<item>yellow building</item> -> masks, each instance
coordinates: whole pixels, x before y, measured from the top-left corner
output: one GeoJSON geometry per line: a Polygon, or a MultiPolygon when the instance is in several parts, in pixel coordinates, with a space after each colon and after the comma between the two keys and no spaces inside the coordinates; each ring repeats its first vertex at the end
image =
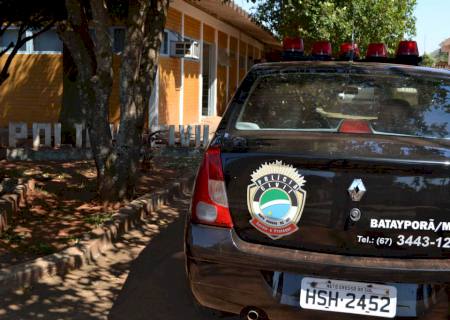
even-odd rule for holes
{"type": "Polygon", "coordinates": [[[450,38],[448,38],[441,43],[440,44],[440,48],[441,52],[445,52],[448,53],[448,57],[447,68],[450,68],[450,38]]]}
{"type": "MultiPolygon", "coordinates": [[[[221,115],[240,81],[255,60],[263,57],[266,49],[280,45],[271,34],[253,22],[246,12],[232,2],[225,3],[220,0],[209,0],[193,1],[175,0],[171,2],[166,23],[156,86],[151,98],[148,119],[149,125],[166,124],[198,124],[221,115]]],[[[34,122],[59,123],[63,94],[63,63],[62,46],[55,31],[50,31],[28,43],[15,58],[10,70],[11,77],[0,87],[0,128],[6,128],[9,122],[27,122],[29,127],[34,122]]],[[[120,27],[111,28],[114,49],[116,53],[114,63],[116,79],[118,79],[118,67],[120,63],[120,52],[123,46],[124,29],[120,27]]],[[[118,122],[119,116],[118,81],[115,81],[111,102],[111,122],[118,122]]],[[[0,47],[15,37],[13,29],[0,40],[0,47]]]]}

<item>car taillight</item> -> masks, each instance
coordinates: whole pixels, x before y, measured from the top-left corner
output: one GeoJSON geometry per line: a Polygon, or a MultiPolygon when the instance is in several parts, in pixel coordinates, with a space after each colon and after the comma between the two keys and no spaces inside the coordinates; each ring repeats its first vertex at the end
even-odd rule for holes
{"type": "Polygon", "coordinates": [[[396,54],[398,56],[419,56],[419,53],[417,43],[416,41],[400,41],[396,54]]]}
{"type": "Polygon", "coordinates": [[[331,57],[332,53],[332,47],[330,42],[328,41],[318,41],[314,43],[312,47],[312,55],[315,56],[324,56],[331,57]]]}
{"type": "Polygon", "coordinates": [[[345,60],[352,59],[359,59],[360,55],[360,51],[358,45],[355,43],[342,43],[340,46],[339,57],[342,59],[347,59],[345,60]]]}
{"type": "Polygon", "coordinates": [[[372,129],[370,127],[369,123],[365,120],[353,120],[345,119],[347,120],[343,120],[340,126],[339,131],[341,133],[372,133],[372,129]]]}
{"type": "Polygon", "coordinates": [[[287,37],[283,39],[283,51],[292,51],[303,52],[304,50],[303,38],[292,37],[287,37]]]}
{"type": "Polygon", "coordinates": [[[232,228],[233,225],[229,209],[222,167],[220,151],[220,147],[210,147],[205,153],[196,181],[192,203],[192,213],[191,220],[196,223],[212,225],[222,227],[232,228]]]}

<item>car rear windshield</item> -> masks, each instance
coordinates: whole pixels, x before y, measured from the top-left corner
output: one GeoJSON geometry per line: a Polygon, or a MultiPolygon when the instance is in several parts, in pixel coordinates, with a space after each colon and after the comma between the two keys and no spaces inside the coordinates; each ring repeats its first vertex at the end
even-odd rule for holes
{"type": "Polygon", "coordinates": [[[416,136],[446,139],[450,138],[450,80],[439,78],[385,74],[347,74],[331,73],[317,74],[293,73],[291,74],[274,74],[261,76],[255,82],[245,102],[235,125],[237,130],[286,130],[338,132],[343,122],[354,120],[370,128],[372,133],[380,134],[416,136]]]}

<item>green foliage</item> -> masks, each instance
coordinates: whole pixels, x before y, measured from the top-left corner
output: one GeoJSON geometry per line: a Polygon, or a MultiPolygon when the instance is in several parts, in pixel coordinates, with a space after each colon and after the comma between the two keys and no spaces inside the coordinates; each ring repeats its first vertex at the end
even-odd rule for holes
{"type": "Polygon", "coordinates": [[[435,62],[435,59],[429,54],[425,53],[423,56],[422,60],[421,65],[430,67],[434,66],[435,62]]]}
{"type": "Polygon", "coordinates": [[[56,252],[56,248],[49,244],[41,242],[38,242],[38,243],[31,245],[28,249],[28,251],[38,255],[48,255],[53,253],[56,252]]]}
{"type": "Polygon", "coordinates": [[[301,36],[307,44],[316,40],[329,40],[336,46],[343,42],[351,41],[353,30],[355,42],[359,44],[362,49],[366,49],[369,42],[385,42],[392,53],[395,49],[399,40],[413,36],[416,32],[415,25],[414,8],[417,0],[327,0],[323,1],[315,0],[266,0],[258,3],[254,17],[259,22],[271,30],[280,38],[287,36],[301,36]]]}
{"type": "Polygon", "coordinates": [[[434,60],[434,65],[441,64],[447,64],[448,58],[448,53],[446,52],[441,51],[441,49],[436,49],[436,50],[429,53],[430,57],[434,60]]]}
{"type": "Polygon", "coordinates": [[[95,214],[87,216],[84,219],[85,222],[89,224],[93,225],[96,227],[98,227],[104,224],[104,223],[112,220],[112,213],[104,213],[102,214],[95,214]]]}
{"type": "Polygon", "coordinates": [[[17,244],[21,242],[24,238],[25,237],[21,234],[17,233],[12,229],[8,229],[7,231],[3,232],[3,233],[0,237],[0,239],[5,241],[9,243],[12,243],[17,244]]]}
{"type": "Polygon", "coordinates": [[[50,22],[64,19],[66,14],[65,11],[64,2],[60,0],[42,0],[38,1],[18,0],[0,0],[0,27],[12,25],[16,27],[35,30],[42,28],[50,22]]]}

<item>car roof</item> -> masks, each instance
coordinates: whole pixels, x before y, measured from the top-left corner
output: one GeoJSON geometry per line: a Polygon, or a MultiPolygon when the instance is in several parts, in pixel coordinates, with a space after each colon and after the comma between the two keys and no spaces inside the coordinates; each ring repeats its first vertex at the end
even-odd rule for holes
{"type": "Polygon", "coordinates": [[[312,71],[321,72],[321,71],[326,72],[363,73],[398,74],[416,76],[429,76],[448,79],[450,78],[450,70],[417,66],[390,63],[350,61],[288,61],[284,62],[278,62],[260,63],[253,66],[251,71],[255,71],[258,73],[273,72],[288,73],[295,71],[302,72],[308,72],[312,71]]]}

